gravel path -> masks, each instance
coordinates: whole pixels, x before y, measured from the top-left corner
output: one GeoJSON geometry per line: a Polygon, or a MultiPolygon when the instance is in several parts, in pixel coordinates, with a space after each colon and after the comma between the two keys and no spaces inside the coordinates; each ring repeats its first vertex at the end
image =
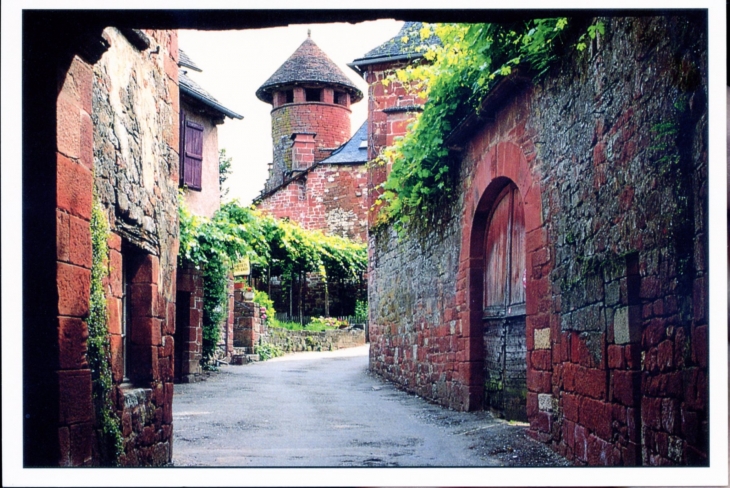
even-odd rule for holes
{"type": "Polygon", "coordinates": [[[458,412],[446,409],[404,392],[368,373],[368,346],[331,352],[293,354],[260,363],[225,367],[202,382],[175,386],[174,407],[174,466],[279,467],[322,467],[409,466],[413,467],[500,466],[564,466],[569,464],[544,446],[526,437],[524,424],[511,424],[495,419],[487,412],[458,412]]]}

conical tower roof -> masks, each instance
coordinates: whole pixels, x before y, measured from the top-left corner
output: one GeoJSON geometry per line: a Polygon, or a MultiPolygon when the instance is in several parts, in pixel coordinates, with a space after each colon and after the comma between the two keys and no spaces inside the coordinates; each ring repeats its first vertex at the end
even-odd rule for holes
{"type": "Polygon", "coordinates": [[[325,53],[314,43],[311,38],[307,38],[297,49],[261,87],[257,90],[256,95],[263,102],[272,103],[272,93],[280,87],[296,84],[334,85],[350,93],[351,103],[355,103],[363,98],[363,94],[325,53]]]}

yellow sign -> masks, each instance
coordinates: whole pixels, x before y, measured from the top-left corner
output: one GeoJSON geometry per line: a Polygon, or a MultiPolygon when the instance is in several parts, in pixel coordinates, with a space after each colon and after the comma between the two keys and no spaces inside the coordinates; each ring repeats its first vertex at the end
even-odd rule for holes
{"type": "Polygon", "coordinates": [[[233,271],[234,276],[246,276],[250,275],[250,262],[248,256],[235,263],[234,268],[234,273],[233,271]]]}

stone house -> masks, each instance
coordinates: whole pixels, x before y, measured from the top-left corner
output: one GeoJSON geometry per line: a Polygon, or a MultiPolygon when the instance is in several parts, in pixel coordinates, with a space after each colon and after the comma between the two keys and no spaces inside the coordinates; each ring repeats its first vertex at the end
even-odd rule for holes
{"type": "MultiPolygon", "coordinates": [[[[92,254],[91,213],[95,197],[110,226],[108,274],[103,280],[110,337],[111,399],[122,426],[123,451],[118,463],[124,466],[158,466],[170,463],[172,454],[172,408],[175,343],[184,327],[176,333],[176,318],[185,308],[176,310],[178,237],[177,196],[180,179],[179,168],[181,103],[192,119],[206,113],[211,150],[190,152],[204,155],[214,167],[211,199],[218,206],[217,145],[214,126],[225,116],[235,116],[191,81],[180,82],[177,31],[103,27],[107,22],[90,22],[72,35],[60,34],[52,41],[28,34],[25,45],[32,52],[45,52],[47,57],[28,56],[27,72],[40,77],[26,84],[28,132],[35,137],[24,141],[26,168],[34,177],[24,179],[24,188],[35,197],[25,216],[34,227],[24,229],[26,237],[24,271],[26,278],[24,313],[24,462],[26,466],[78,466],[99,464],[103,458],[99,442],[100,420],[95,413],[90,363],[87,353],[92,254]],[[43,80],[55,80],[52,88],[43,80]],[[37,229],[54,229],[51,234],[37,229]]],[[[210,212],[198,198],[199,212],[210,212]]],[[[186,331],[198,334],[194,326],[186,331]]]]}
{"type": "MultiPolygon", "coordinates": [[[[179,50],[180,124],[180,156],[179,184],[183,191],[186,206],[192,214],[210,218],[220,206],[221,200],[219,181],[219,151],[217,126],[223,123],[225,118],[238,119],[244,118],[227,108],[193,80],[187,73],[186,69],[201,72],[200,68],[183,50],[179,50]]],[[[176,307],[175,354],[175,380],[181,382],[194,382],[201,372],[203,337],[203,272],[189,263],[184,263],[177,271],[176,307]],[[189,307],[181,306],[189,303],[189,307]]],[[[231,282],[229,288],[228,319],[221,330],[220,355],[229,358],[233,352],[233,291],[231,282]]]]}
{"type": "Polygon", "coordinates": [[[25,264],[42,283],[30,284],[25,292],[35,297],[37,310],[26,306],[24,354],[35,362],[24,365],[25,398],[24,457],[26,465],[76,466],[97,464],[101,457],[99,441],[100,419],[95,418],[92,394],[92,375],[87,350],[92,255],[91,214],[95,196],[110,226],[108,276],[103,279],[111,346],[111,399],[120,419],[124,446],[121,465],[162,465],[170,462],[172,450],[173,338],[175,315],[175,279],[178,242],[177,196],[178,178],[178,106],[177,31],[106,28],[80,32],[49,51],[50,67],[57,80],[56,97],[41,89],[39,116],[54,124],[35,134],[41,142],[53,137],[55,145],[40,143],[35,156],[56,162],[35,175],[55,199],[44,199],[37,191],[39,182],[27,183],[39,198],[30,215],[47,216],[52,205],[54,222],[35,221],[43,229],[53,229],[51,247],[41,254],[38,248],[30,247],[34,262],[25,264]],[[44,116],[48,101],[55,111],[51,117],[44,116]]]}
{"type": "MultiPolygon", "coordinates": [[[[367,156],[365,123],[351,138],[350,105],[362,100],[362,93],[312,40],[309,36],[268,80],[255,92],[259,99],[272,105],[273,160],[265,187],[254,203],[262,210],[277,218],[285,218],[297,222],[305,229],[322,230],[325,234],[341,236],[364,242],[367,237],[367,156]]],[[[328,310],[335,315],[353,314],[359,284],[331,283],[326,304],[324,287],[318,277],[309,275],[302,289],[303,313],[321,315],[328,310]]],[[[299,287],[294,285],[291,296],[282,290],[280,280],[273,278],[272,294],[277,310],[289,310],[291,302],[298,303],[299,287]]]]}
{"type": "MultiPolygon", "coordinates": [[[[539,83],[517,71],[502,80],[444,142],[458,159],[458,197],[444,210],[441,225],[424,235],[410,234],[399,238],[389,226],[369,230],[370,369],[406,389],[441,404],[463,410],[488,408],[505,417],[530,421],[529,434],[580,465],[704,465],[708,457],[707,63],[706,12],[673,16],[601,18],[607,30],[584,53],[567,52],[539,83]]],[[[369,80],[369,149],[371,159],[393,138],[405,132],[401,114],[418,111],[402,86],[383,87],[382,78],[411,58],[397,49],[352,63],[369,80]]],[[[384,180],[388,167],[371,170],[371,186],[384,180]]]]}

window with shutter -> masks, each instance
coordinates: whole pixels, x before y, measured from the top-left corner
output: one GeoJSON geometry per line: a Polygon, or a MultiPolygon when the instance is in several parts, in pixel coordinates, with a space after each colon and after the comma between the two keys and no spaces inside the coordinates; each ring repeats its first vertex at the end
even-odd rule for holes
{"type": "Polygon", "coordinates": [[[181,117],[181,155],[180,182],[181,186],[186,185],[189,189],[202,191],[202,178],[203,126],[187,119],[183,114],[181,117]]]}
{"type": "Polygon", "coordinates": [[[484,318],[492,318],[525,315],[525,287],[526,277],[525,254],[525,233],[523,204],[516,186],[511,184],[499,195],[491,213],[486,233],[484,292],[484,318]]]}

